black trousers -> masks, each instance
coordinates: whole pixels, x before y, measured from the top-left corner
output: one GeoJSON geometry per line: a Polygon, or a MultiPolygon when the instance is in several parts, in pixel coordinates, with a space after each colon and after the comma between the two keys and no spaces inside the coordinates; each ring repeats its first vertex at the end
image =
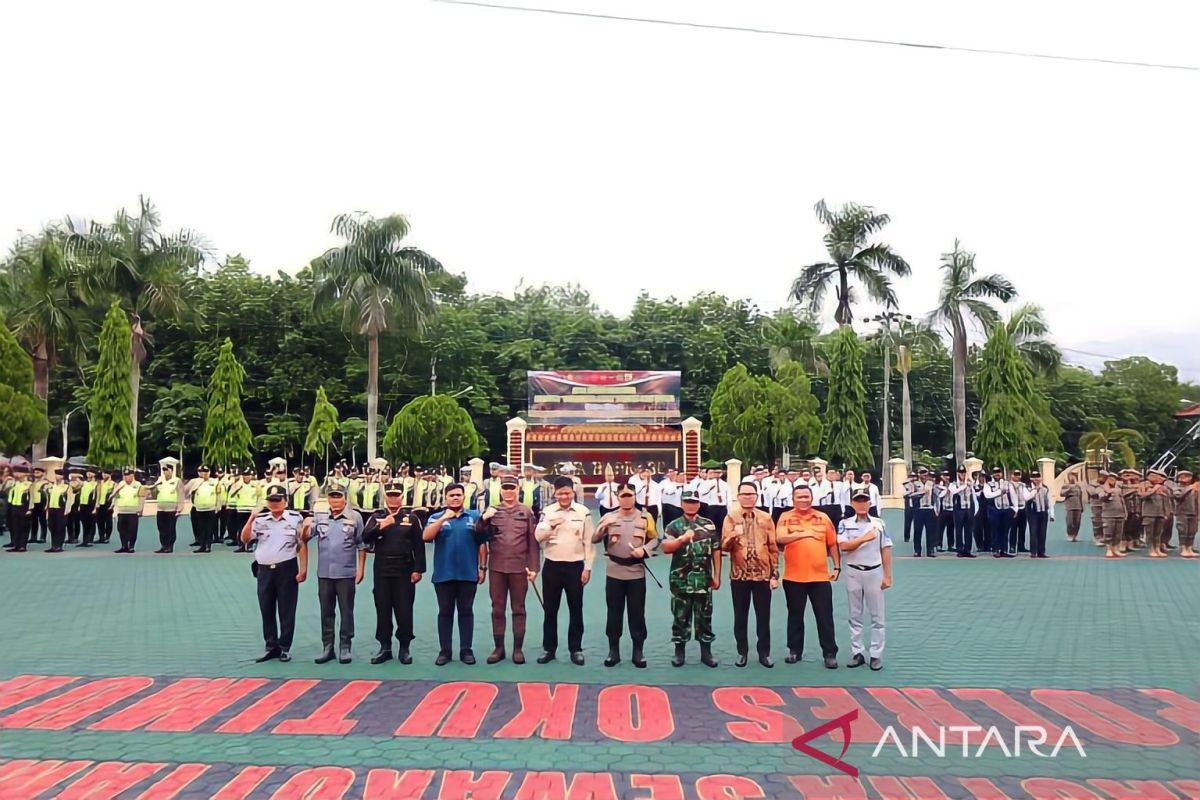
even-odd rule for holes
{"type": "Polygon", "coordinates": [[[376,628],[376,638],[382,650],[390,650],[393,631],[393,619],[395,624],[395,635],[400,649],[407,649],[413,639],[413,615],[416,585],[411,582],[411,572],[400,576],[381,575],[377,570],[374,574],[373,595],[377,617],[376,628]]]}
{"type": "Polygon", "coordinates": [[[230,540],[238,544],[239,548],[243,546],[241,540],[241,531],[250,517],[251,512],[234,510],[231,514],[229,522],[230,528],[230,540]]]}
{"type": "MultiPolygon", "coordinates": [[[[917,506],[913,504],[906,499],[904,507],[904,542],[910,541],[911,534],[913,529],[916,524],[916,516],[917,506]]],[[[918,536],[920,536],[919,527],[918,529],[918,536]]]]}
{"type": "Polygon", "coordinates": [[[842,507],[839,505],[823,505],[815,507],[819,511],[827,515],[836,529],[839,522],[842,518],[842,507]]]}
{"type": "Polygon", "coordinates": [[[1029,530],[1029,550],[1032,555],[1045,556],[1048,522],[1048,512],[1040,512],[1030,509],[1025,512],[1026,520],[1029,530]]]}
{"type": "Polygon", "coordinates": [[[568,652],[582,652],[582,640],[584,631],[583,608],[583,586],[581,579],[584,566],[583,561],[571,562],[554,561],[546,559],[543,564],[541,576],[543,584],[544,600],[543,650],[554,654],[558,646],[558,614],[563,595],[565,594],[569,613],[568,634],[568,652]]]}
{"type": "Polygon", "coordinates": [[[922,552],[923,540],[926,552],[933,555],[938,536],[936,515],[933,508],[916,508],[915,513],[915,523],[913,543],[914,547],[914,554],[920,556],[922,552]]]}
{"type": "Polygon", "coordinates": [[[296,607],[298,598],[298,562],[296,558],[271,566],[259,564],[257,589],[264,641],[267,650],[290,650],[294,636],[296,607]]]}
{"type": "Polygon", "coordinates": [[[106,543],[110,541],[113,528],[113,513],[112,508],[97,508],[95,515],[99,542],[106,543]]]}
{"type": "Polygon", "coordinates": [[[940,547],[944,550],[951,550],[954,546],[954,522],[953,511],[947,508],[937,512],[937,522],[938,530],[937,539],[940,547]]]}
{"type": "Polygon", "coordinates": [[[77,508],[71,511],[68,515],[67,522],[67,541],[73,544],[79,542],[81,530],[80,510],[77,508]]]}
{"type": "Polygon", "coordinates": [[[122,547],[131,550],[135,547],[138,535],[138,527],[141,516],[135,513],[117,515],[117,529],[120,542],[122,547]]]}
{"type": "Polygon", "coordinates": [[[90,507],[84,507],[79,513],[82,531],[82,543],[90,545],[94,542],[96,534],[96,513],[94,509],[90,507]]]}
{"type": "Polygon", "coordinates": [[[64,509],[58,508],[48,510],[47,514],[50,537],[51,549],[61,549],[66,539],[67,527],[67,515],[64,509]]]}
{"type": "Polygon", "coordinates": [[[682,507],[664,503],[662,506],[662,521],[664,527],[682,516],[682,507]]]}
{"type": "Polygon", "coordinates": [[[645,617],[646,581],[644,577],[636,579],[624,580],[608,576],[605,589],[607,610],[606,635],[611,646],[615,646],[623,634],[623,617],[627,611],[630,635],[635,647],[641,647],[647,637],[647,630],[645,617]]]}
{"type": "Polygon", "coordinates": [[[1026,510],[1020,507],[1013,516],[1009,533],[1009,552],[1019,552],[1027,550],[1026,541],[1026,510]]]}
{"type": "Polygon", "coordinates": [[[981,505],[976,511],[972,522],[974,538],[977,551],[990,551],[991,547],[991,542],[988,533],[987,511],[985,506],[981,505]]]}
{"type": "Polygon", "coordinates": [[[768,581],[730,580],[730,586],[734,612],[734,635],[738,654],[745,654],[749,653],[748,636],[748,620],[751,603],[753,603],[756,621],[757,651],[759,655],[770,655],[770,619],[771,589],[768,581]]]}
{"type": "Polygon", "coordinates": [[[323,646],[333,646],[335,620],[335,608],[340,617],[339,643],[342,647],[349,648],[355,632],[354,621],[354,606],[356,589],[355,578],[318,578],[318,596],[320,605],[322,642],[323,646]]]}
{"type": "Polygon", "coordinates": [[[193,508],[190,513],[190,517],[196,544],[202,550],[209,550],[217,537],[217,510],[198,510],[193,508]]]}
{"type": "Polygon", "coordinates": [[[471,651],[473,643],[473,605],[478,585],[476,581],[460,580],[441,581],[434,584],[439,609],[437,618],[440,650],[444,653],[452,653],[454,619],[457,612],[459,635],[460,652],[471,651]]]}
{"type": "Polygon", "coordinates": [[[832,584],[828,581],[801,582],[786,580],[782,581],[787,607],[787,650],[799,656],[803,654],[805,639],[805,624],[804,619],[806,606],[810,600],[817,626],[819,643],[824,657],[836,656],[838,649],[836,643],[833,609],[832,584]]]}
{"type": "Polygon", "coordinates": [[[973,509],[965,508],[957,508],[952,511],[954,526],[954,543],[956,552],[964,555],[970,554],[974,530],[975,515],[973,509]]]}
{"type": "Polygon", "coordinates": [[[156,520],[159,537],[160,547],[169,551],[173,549],[176,540],[177,532],[177,513],[172,509],[171,511],[158,511],[156,515],[156,520]]]}
{"type": "Polygon", "coordinates": [[[29,533],[29,541],[38,542],[45,542],[47,538],[48,524],[47,509],[43,505],[38,505],[33,508],[32,518],[29,533]]]}
{"type": "Polygon", "coordinates": [[[27,548],[31,519],[31,515],[27,514],[21,507],[14,508],[10,507],[9,526],[11,537],[11,543],[14,549],[23,549],[27,548]]]}

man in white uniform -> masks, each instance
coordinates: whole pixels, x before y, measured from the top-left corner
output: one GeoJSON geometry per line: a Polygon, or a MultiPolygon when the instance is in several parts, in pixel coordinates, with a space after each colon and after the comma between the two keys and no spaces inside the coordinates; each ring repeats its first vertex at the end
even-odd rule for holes
{"type": "Polygon", "coordinates": [[[882,669],[882,655],[885,643],[884,591],[892,585],[892,543],[886,532],[883,520],[869,515],[870,493],[859,490],[852,495],[851,504],[854,514],[838,523],[838,540],[848,599],[852,656],[847,666],[853,668],[866,664],[862,635],[864,606],[871,616],[871,638],[869,654],[870,669],[877,671],[882,669]]]}

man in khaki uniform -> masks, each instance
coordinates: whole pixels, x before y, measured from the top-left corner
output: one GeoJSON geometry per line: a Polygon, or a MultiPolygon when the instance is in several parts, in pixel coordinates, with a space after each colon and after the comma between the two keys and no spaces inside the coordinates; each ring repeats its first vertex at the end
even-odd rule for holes
{"type": "Polygon", "coordinates": [[[1093,543],[1098,546],[1104,546],[1105,536],[1103,525],[1103,514],[1104,504],[1100,490],[1104,485],[1109,473],[1103,469],[1098,472],[1096,481],[1088,484],[1087,491],[1091,516],[1093,543]]]}
{"type": "Polygon", "coordinates": [[[1122,481],[1120,485],[1123,497],[1126,514],[1121,545],[1121,552],[1138,549],[1142,546],[1141,537],[1142,533],[1139,489],[1141,481],[1141,474],[1135,469],[1128,468],[1121,471],[1120,476],[1122,481]]]}
{"type": "Polygon", "coordinates": [[[1165,558],[1167,554],[1162,546],[1163,529],[1170,499],[1170,491],[1165,484],[1165,473],[1156,469],[1150,469],[1147,473],[1148,481],[1139,485],[1138,492],[1140,503],[1142,531],[1148,549],[1147,556],[1151,558],[1165,558]]]}
{"type": "Polygon", "coordinates": [[[1073,543],[1078,540],[1084,504],[1083,489],[1078,482],[1074,473],[1068,475],[1066,485],[1062,486],[1061,493],[1065,509],[1068,540],[1073,543]]]}
{"type": "Polygon", "coordinates": [[[1179,534],[1180,556],[1184,558],[1196,558],[1194,546],[1197,531],[1197,521],[1200,516],[1200,492],[1191,471],[1187,470],[1179,470],[1176,476],[1177,486],[1174,492],[1175,506],[1175,513],[1179,534]]]}
{"type": "Polygon", "coordinates": [[[1124,558],[1124,540],[1127,515],[1125,505],[1125,489],[1117,484],[1117,475],[1110,473],[1106,475],[1105,484],[1098,490],[1102,506],[1102,518],[1106,549],[1105,558],[1124,558]]]}

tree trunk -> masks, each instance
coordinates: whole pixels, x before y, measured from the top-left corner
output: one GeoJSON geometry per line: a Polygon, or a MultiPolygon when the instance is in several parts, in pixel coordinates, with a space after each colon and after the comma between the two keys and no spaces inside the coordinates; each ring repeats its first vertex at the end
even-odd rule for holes
{"type": "Polygon", "coordinates": [[[890,470],[887,465],[890,457],[890,422],[889,405],[891,368],[890,359],[890,348],[885,342],[884,353],[883,380],[881,438],[881,481],[884,495],[891,494],[891,479],[890,470]]]}
{"type": "Polygon", "coordinates": [[[377,335],[369,335],[368,340],[369,355],[368,362],[367,411],[367,462],[369,463],[376,458],[376,443],[378,424],[378,383],[379,361],[379,344],[377,335]]]}
{"type": "Polygon", "coordinates": [[[902,375],[902,445],[903,451],[902,455],[907,469],[912,470],[912,447],[911,436],[912,424],[911,403],[908,370],[903,370],[902,375]]]}
{"type": "Polygon", "coordinates": [[[835,315],[835,321],[841,326],[847,326],[851,324],[853,320],[851,307],[849,302],[848,289],[848,276],[845,269],[839,269],[839,278],[838,305],[835,315]]]}
{"type": "MultiPolygon", "coordinates": [[[[34,371],[33,388],[34,395],[44,401],[48,401],[48,392],[50,368],[50,349],[47,342],[40,340],[34,350],[33,355],[33,367],[34,371]]],[[[48,443],[48,434],[39,441],[34,443],[32,449],[33,462],[46,458],[48,443]]]]}
{"type": "Polygon", "coordinates": [[[953,326],[953,411],[956,467],[965,463],[967,446],[966,421],[965,379],[967,367],[967,343],[965,327],[957,320],[953,326]]]}
{"type": "Polygon", "coordinates": [[[145,332],[139,315],[133,314],[131,321],[132,336],[131,349],[131,373],[130,377],[131,395],[131,417],[134,440],[134,463],[137,464],[138,419],[142,363],[145,357],[145,332]]]}

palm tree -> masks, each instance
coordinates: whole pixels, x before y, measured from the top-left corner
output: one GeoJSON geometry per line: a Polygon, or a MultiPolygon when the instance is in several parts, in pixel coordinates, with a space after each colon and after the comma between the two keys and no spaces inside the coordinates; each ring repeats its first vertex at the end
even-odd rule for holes
{"type": "Polygon", "coordinates": [[[852,304],[856,299],[850,282],[851,276],[863,286],[868,297],[894,309],[898,303],[889,276],[906,277],[912,272],[909,264],[886,244],[868,244],[868,240],[890,222],[890,216],[875,212],[872,208],[850,203],[835,211],[830,211],[822,199],[815,206],[816,217],[827,229],[824,240],[830,261],[814,263],[803,268],[800,275],[793,281],[792,296],[799,302],[806,303],[811,313],[820,313],[829,285],[834,284],[838,302],[835,318],[839,325],[848,326],[853,320],[852,304]]]}
{"type": "MultiPolygon", "coordinates": [[[[31,355],[34,368],[33,393],[44,401],[48,400],[50,375],[64,351],[79,358],[84,349],[85,309],[76,292],[76,274],[64,254],[62,230],[50,225],[36,236],[26,236],[19,239],[0,275],[0,307],[6,311],[7,322],[14,334],[31,355]]],[[[46,442],[45,438],[33,445],[34,459],[45,458],[46,442]]]]}
{"type": "Polygon", "coordinates": [[[186,230],[167,235],[160,232],[161,218],[149,198],[139,196],[139,211],[135,217],[123,209],[117,212],[112,223],[105,225],[93,222],[86,226],[76,222],[70,222],[71,234],[68,239],[68,253],[74,256],[84,269],[81,275],[81,294],[89,303],[100,304],[109,297],[118,300],[129,317],[132,331],[131,414],[135,431],[137,427],[141,374],[149,338],[143,323],[153,318],[180,317],[187,313],[189,293],[208,253],[208,247],[196,233],[186,230]]]}
{"type": "Polygon", "coordinates": [[[1009,280],[999,273],[976,277],[975,255],[961,249],[959,241],[955,240],[953,252],[941,255],[941,264],[944,274],[937,307],[929,316],[930,323],[944,323],[948,327],[952,340],[953,386],[953,413],[955,432],[955,456],[957,464],[964,464],[966,456],[966,416],[967,326],[972,320],[987,334],[1000,322],[999,313],[988,303],[989,298],[1007,303],[1018,294],[1009,280]]]}
{"type": "Polygon", "coordinates": [[[1049,326],[1043,316],[1043,310],[1039,305],[1032,303],[1025,303],[1015,309],[1006,324],[1007,330],[1010,338],[1021,354],[1026,364],[1035,375],[1051,377],[1062,363],[1062,354],[1055,343],[1049,338],[1049,326]]]}
{"type": "Polygon", "coordinates": [[[1079,445],[1084,453],[1085,459],[1093,463],[1101,463],[1103,468],[1107,468],[1111,461],[1110,457],[1113,452],[1120,455],[1126,466],[1132,468],[1136,463],[1136,456],[1130,443],[1142,444],[1145,439],[1140,432],[1127,428],[1118,428],[1113,420],[1106,418],[1096,418],[1089,421],[1094,428],[1080,436],[1079,445]]]}
{"type": "Polygon", "coordinates": [[[400,214],[377,219],[362,213],[338,215],[330,229],[347,241],[343,246],[329,250],[313,262],[314,309],[330,308],[339,311],[348,330],[366,337],[368,346],[367,427],[367,460],[375,459],[378,421],[379,336],[395,326],[415,336],[422,333],[437,307],[429,277],[443,269],[438,261],[420,249],[400,245],[409,232],[409,222],[400,214]]]}
{"type": "Polygon", "coordinates": [[[805,312],[799,312],[793,307],[778,310],[763,326],[763,336],[768,350],[768,361],[773,372],[777,372],[784,364],[794,361],[800,363],[807,372],[820,375],[827,371],[827,366],[821,358],[820,347],[818,340],[820,332],[818,324],[805,312]]]}
{"type": "Polygon", "coordinates": [[[928,325],[918,322],[902,321],[896,336],[897,344],[896,367],[901,376],[902,386],[902,456],[908,469],[912,469],[912,406],[910,393],[909,376],[914,365],[914,352],[919,353],[936,344],[937,336],[928,325]]]}

